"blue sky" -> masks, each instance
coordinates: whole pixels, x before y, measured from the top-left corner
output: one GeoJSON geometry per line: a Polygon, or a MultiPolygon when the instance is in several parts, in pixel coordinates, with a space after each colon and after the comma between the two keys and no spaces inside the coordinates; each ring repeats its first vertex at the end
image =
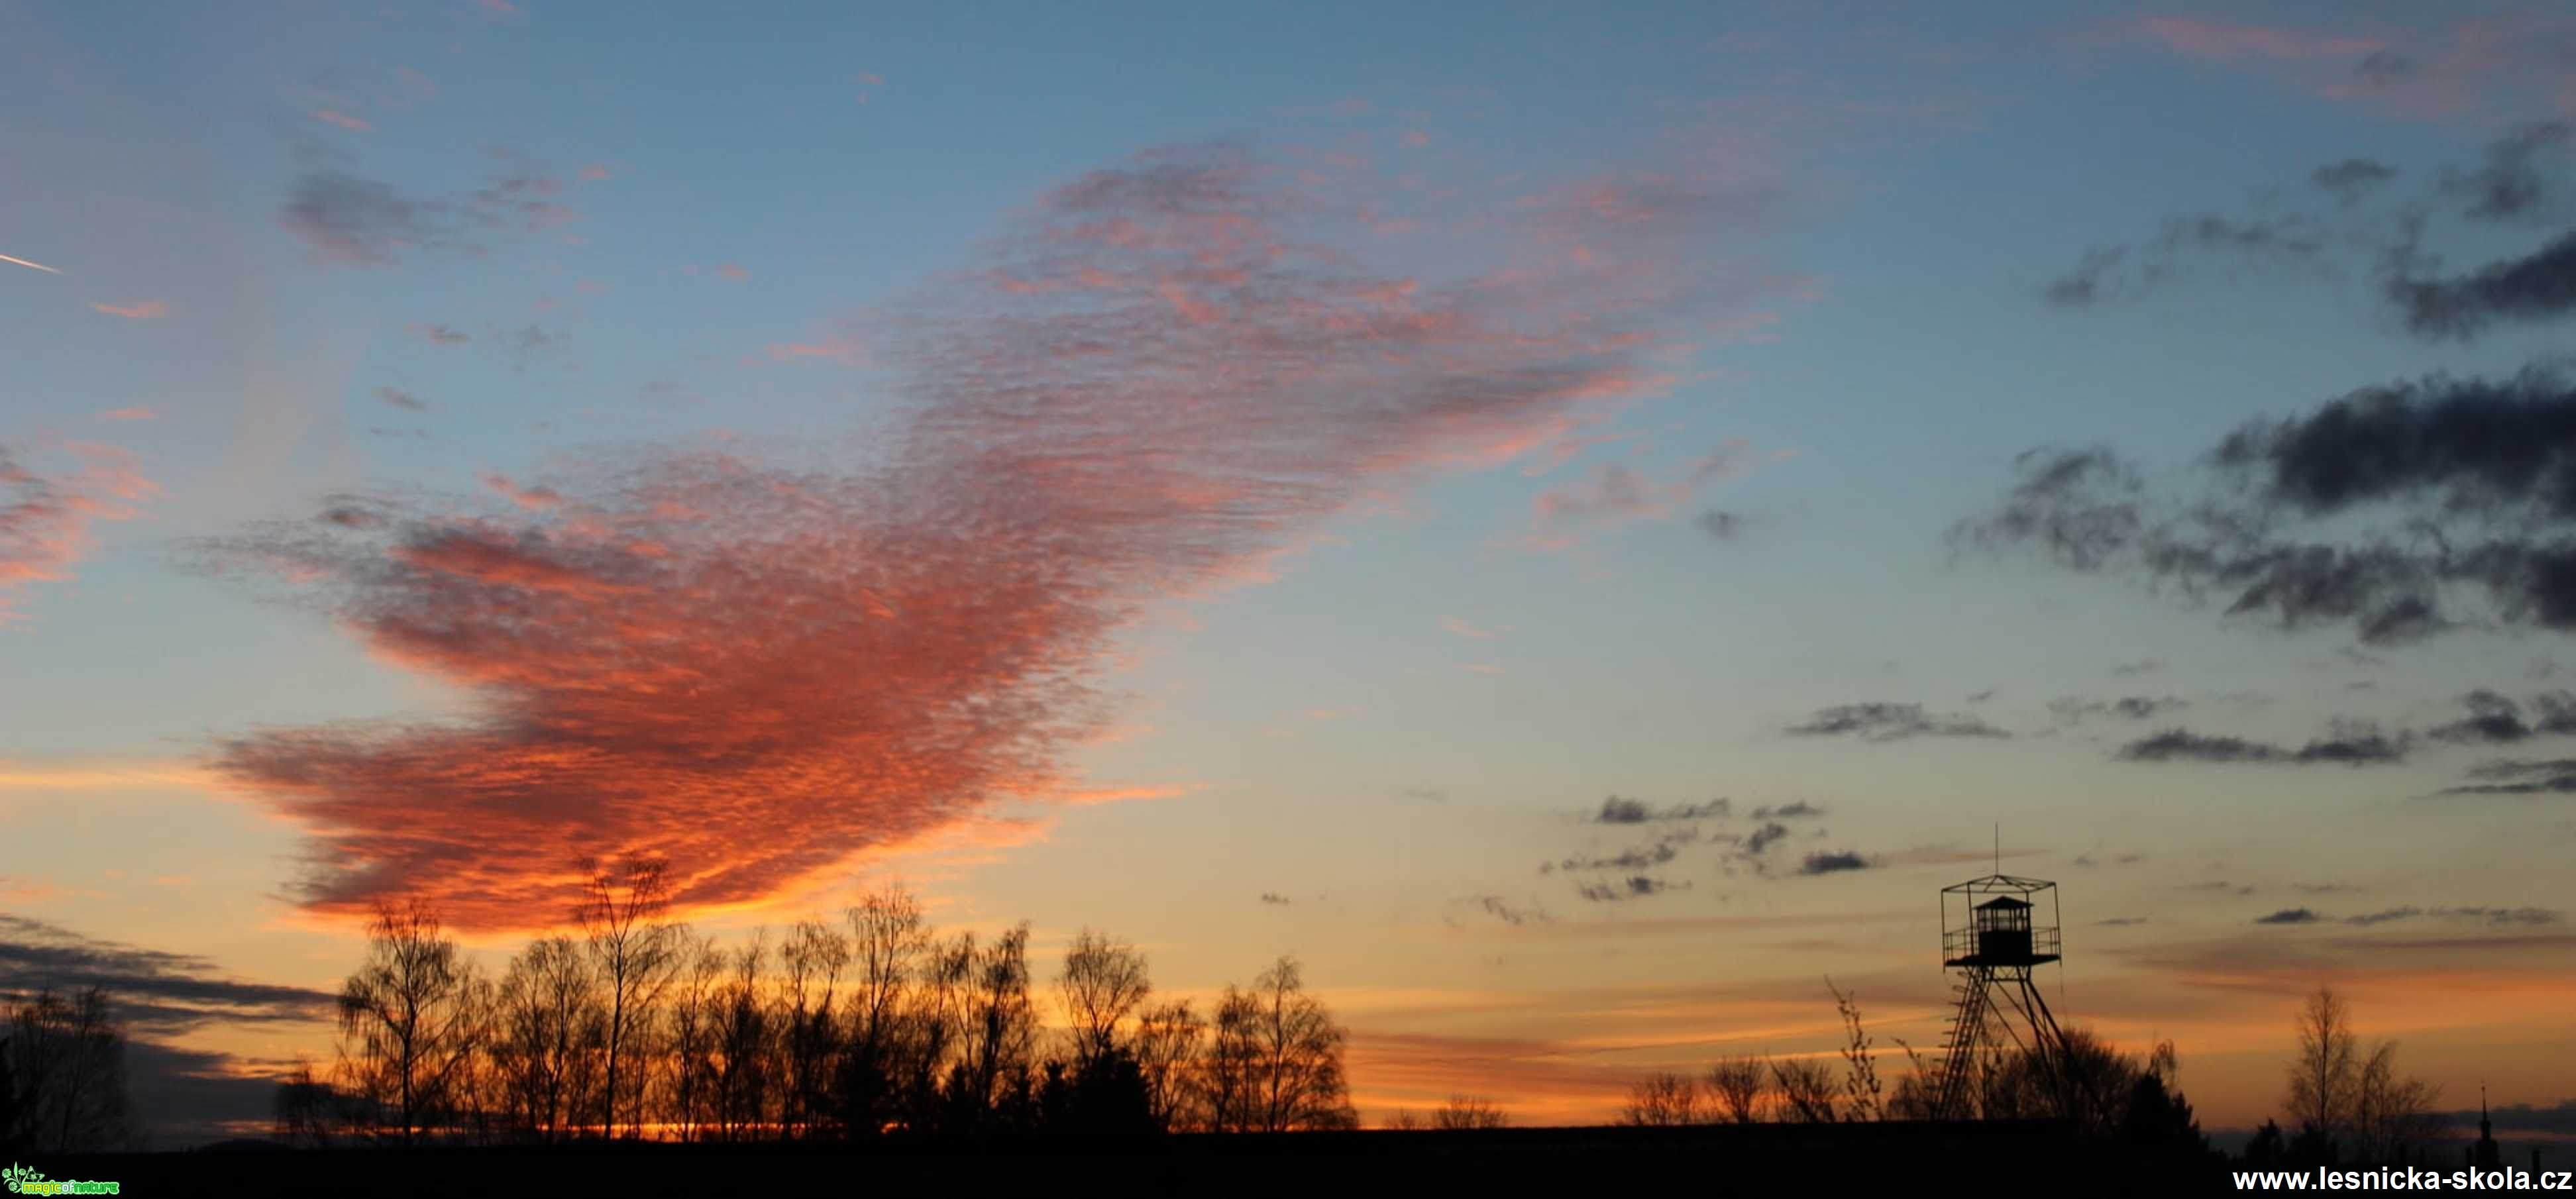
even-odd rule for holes
{"type": "MultiPolygon", "coordinates": [[[[484,819],[370,772],[428,761],[522,811],[636,850],[731,801],[623,809],[539,768],[638,711],[705,733],[738,713],[688,708],[652,667],[719,677],[770,639],[810,635],[851,662],[973,712],[978,748],[943,791],[801,791],[762,818],[822,828],[789,867],[704,846],[700,920],[724,930],[833,907],[862,879],[910,876],[959,922],[1102,923],[1148,944],[1167,987],[1207,988],[1294,948],[1358,1029],[1363,1107],[1390,1108],[1471,1084],[1551,1119],[1605,1114],[1624,1078],[1756,1031],[1784,1052],[1832,1042],[1811,976],[1867,979],[1898,1035],[1929,1038],[1940,993],[1916,917],[2001,825],[2012,870],[2064,879],[2107,944],[2070,971],[2115,1039],[2197,1034],[2213,1120],[2259,1121],[2297,992],[2337,980],[2447,1081],[2484,1071],[2512,1101],[2552,1104],[2575,1042],[2513,1022],[2565,977],[2528,963],[2564,947],[2564,800],[2424,800],[2547,747],[2443,732],[2480,688],[2538,714],[2566,682],[2553,625],[2493,586],[2445,575],[2448,627],[2375,640],[2319,608],[2285,631],[2152,568],[2065,571],[2029,542],[1977,548],[1952,532],[1997,510],[2034,447],[2110,447],[2161,501],[2238,501],[2208,456],[2247,421],[2299,421],[2352,390],[2433,376],[2501,380],[2565,352],[2564,311],[2504,308],[2458,337],[2413,328],[2389,288],[2525,258],[2564,232],[2574,29],[2548,8],[1672,5],[776,8],[759,15],[489,0],[368,9],[0,6],[0,255],[0,317],[13,333],[0,427],[0,670],[0,812],[10,909],[96,940],[204,954],[212,970],[327,987],[352,954],[351,904],[405,887],[448,900],[500,945],[524,930],[482,917],[541,882],[420,849],[423,822],[484,819]],[[1637,899],[1602,903],[1545,863],[1619,848],[1586,814],[1609,795],[1824,808],[1788,853],[1853,852],[1869,866],[1822,876],[1716,847],[1749,831],[1713,825],[1637,899]],[[974,635],[816,634],[793,603],[817,601],[948,613],[974,635]],[[2339,720],[2370,720],[2405,748],[2365,767],[2291,761],[2339,720]],[[2183,726],[2275,754],[2178,762],[2129,751],[2183,726]],[[2505,998],[2480,1015],[2438,1010],[2409,988],[2447,970],[2505,998]],[[2515,143],[2536,191],[2480,214],[2481,177],[2515,143]],[[1661,1014],[1594,1025],[1572,971],[1661,1014]],[[1914,704],[1915,725],[1823,732],[1833,710],[1914,704]],[[1463,1003],[1470,1043],[1430,1053],[1418,1036],[1463,1003]],[[2344,198],[2312,175],[2358,159],[2382,172],[2344,198]],[[1054,771],[1041,787],[997,763],[1019,737],[1054,771]],[[2049,292],[2111,249],[2089,303],[2049,292]],[[2177,699],[2134,721],[2083,705],[2177,699]],[[870,548],[902,544],[954,594],[870,548]],[[354,503],[380,520],[307,536],[354,503]]],[[[901,755],[757,741],[742,786],[789,786],[817,759],[864,778],[901,755]]],[[[2313,526],[2356,545],[2430,515],[2425,478],[2313,526]]],[[[252,1062],[328,1037],[212,1021],[185,1043],[252,1062]]],[[[795,712],[871,703],[858,677],[791,693],[795,712]]],[[[753,707],[809,653],[732,680],[753,707]]],[[[2564,385],[2532,384],[2512,402],[2553,412],[2564,385]]],[[[866,734],[927,755],[931,728],[866,734]]]]}

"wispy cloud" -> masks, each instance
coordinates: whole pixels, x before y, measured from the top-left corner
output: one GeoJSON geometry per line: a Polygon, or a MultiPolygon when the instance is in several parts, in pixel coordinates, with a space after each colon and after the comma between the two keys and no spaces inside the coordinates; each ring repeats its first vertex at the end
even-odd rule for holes
{"type": "Polygon", "coordinates": [[[94,303],[89,306],[94,310],[104,314],[139,320],[154,319],[166,316],[169,310],[167,302],[156,299],[143,299],[120,304],[94,303]]]}
{"type": "Polygon", "coordinates": [[[1441,627],[1446,631],[1461,637],[1480,640],[1493,638],[1503,631],[1500,626],[1490,627],[1479,626],[1455,616],[1444,616],[1440,618],[1441,627]]]}
{"type": "Polygon", "coordinates": [[[2184,729],[2171,729],[2127,743],[2116,754],[2122,760],[2137,762],[2195,761],[2199,762],[2358,766],[2392,764],[2404,760],[2409,748],[2405,735],[2391,736],[2364,722],[2344,722],[2328,734],[2294,748],[2232,736],[2195,733],[2184,729]]]}
{"type": "Polygon", "coordinates": [[[308,145],[301,152],[306,169],[295,178],[277,213],[281,226],[305,242],[317,260],[346,266],[391,267],[407,255],[424,251],[470,258],[491,252],[497,240],[539,232],[579,220],[583,215],[563,202],[566,189],[560,178],[513,151],[496,147],[487,154],[493,167],[481,185],[452,193],[414,194],[386,181],[359,174],[348,156],[308,145]]]}
{"type": "Polygon", "coordinates": [[[60,994],[95,985],[114,993],[120,1017],[141,1031],[161,1035],[190,1031],[214,1023],[262,1023],[316,1021],[330,1018],[332,995],[300,987],[244,982],[224,978],[211,961],[194,955],[146,949],[88,937],[61,926],[14,915],[0,914],[0,992],[15,1001],[47,987],[60,994]]]}
{"type": "Polygon", "coordinates": [[[1865,741],[1882,742],[1924,737],[2006,738],[2011,734],[1971,715],[1930,713],[1919,703],[1867,702],[1831,706],[1814,711],[1807,719],[1786,728],[1791,735],[1818,737],[1853,736],[1865,741]]]}
{"type": "Polygon", "coordinates": [[[2542,5],[2524,9],[2464,17],[2427,30],[2362,33],[2292,27],[2175,15],[2152,16],[2114,28],[2114,33],[2190,58],[2256,72],[2325,100],[2364,105],[2407,117],[2432,120],[2470,119],[2497,113],[2576,112],[2576,96],[2563,85],[2568,64],[2576,59],[2576,19],[2542,5]]]}
{"type": "Polygon", "coordinates": [[[24,617],[14,607],[36,583],[70,578],[70,566],[89,553],[93,523],[129,519],[159,488],[141,474],[133,454],[116,446],[72,442],[49,445],[0,442],[0,626],[24,617]],[[26,463],[40,454],[66,461],[70,469],[42,475],[26,463]]]}

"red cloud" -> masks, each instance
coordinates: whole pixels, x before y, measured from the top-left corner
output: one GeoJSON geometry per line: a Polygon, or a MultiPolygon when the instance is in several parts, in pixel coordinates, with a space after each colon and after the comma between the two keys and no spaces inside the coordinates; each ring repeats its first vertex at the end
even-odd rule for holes
{"type": "Polygon", "coordinates": [[[154,299],[145,299],[119,305],[104,303],[95,303],[90,306],[100,313],[131,319],[155,319],[167,315],[168,307],[165,301],[154,299]]]}
{"type": "Polygon", "coordinates": [[[576,892],[582,855],[657,854],[671,859],[690,906],[776,895],[851,855],[944,828],[1000,795],[1066,795],[1060,753],[1075,739],[1104,735],[1114,708],[1093,686],[1111,638],[1150,602],[1253,575],[1336,512],[1437,469],[1500,462],[1582,425],[1590,409],[1660,385],[1650,360],[1686,318],[1680,281],[1709,296],[1689,197],[1666,184],[1654,204],[1499,204],[1501,263],[1484,273],[1442,280],[1368,273],[1344,246],[1366,242],[1351,205],[1240,148],[1154,152],[1061,186],[995,243],[991,259],[927,285],[891,315],[859,322],[910,404],[877,466],[794,470],[721,453],[669,450],[564,467],[499,504],[445,511],[390,501],[344,502],[309,524],[263,528],[215,546],[217,561],[290,579],[382,655],[474,690],[474,718],[249,734],[222,747],[218,768],[309,828],[319,871],[304,884],[311,907],[351,912],[390,892],[428,893],[467,927],[554,923],[576,892]]]}
{"type": "Polygon", "coordinates": [[[0,626],[19,618],[12,605],[34,583],[68,578],[68,567],[89,552],[89,527],[94,521],[127,519],[135,515],[135,504],[155,493],[158,487],[137,472],[132,454],[118,447],[68,442],[59,448],[80,464],[69,474],[39,475],[19,457],[30,447],[0,443],[0,626]]]}

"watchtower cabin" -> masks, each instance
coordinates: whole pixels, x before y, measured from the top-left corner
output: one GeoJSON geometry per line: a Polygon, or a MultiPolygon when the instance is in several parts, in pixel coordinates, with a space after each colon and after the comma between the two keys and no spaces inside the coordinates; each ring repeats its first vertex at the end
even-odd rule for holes
{"type": "Polygon", "coordinates": [[[1999,895],[1970,906],[1968,926],[1945,938],[1945,967],[1981,966],[1998,967],[2027,967],[2058,960],[2056,928],[2033,929],[2034,904],[2010,895],[1999,895]]]}

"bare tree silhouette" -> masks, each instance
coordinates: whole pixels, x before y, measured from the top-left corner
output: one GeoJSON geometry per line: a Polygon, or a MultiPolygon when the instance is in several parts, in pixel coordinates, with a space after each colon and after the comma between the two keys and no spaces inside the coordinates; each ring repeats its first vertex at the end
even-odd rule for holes
{"type": "Polygon", "coordinates": [[[1137,1022],[1136,1053],[1147,1094],[1148,1112],[1161,1128],[1178,1131],[1206,1128],[1210,1118],[1200,1070],[1207,1040],[1208,1025],[1187,1000],[1174,1000],[1145,1011],[1137,1022]]]}
{"type": "Polygon", "coordinates": [[[402,1143],[412,1143],[420,1130],[453,1116],[460,1084],[470,1072],[489,1018],[489,987],[443,932],[437,912],[423,900],[379,903],[369,929],[368,957],[360,969],[345,980],[338,1001],[342,1039],[341,1073],[350,1090],[374,1109],[369,1123],[380,1128],[388,1119],[402,1143]]]}
{"type": "Polygon", "coordinates": [[[805,1136],[832,1108],[830,1092],[835,1073],[834,1059],[840,1050],[840,1025],[836,1003],[838,986],[851,958],[850,939],[838,929],[821,921],[805,920],[795,926],[779,955],[786,972],[782,990],[784,1051],[782,1127],[787,1136],[805,1136]]]}
{"type": "Polygon", "coordinates": [[[1738,1125],[1760,1122],[1767,1071],[1764,1060],[1756,1055],[1721,1058],[1709,1068],[1705,1081],[1706,1088],[1719,1112],[1738,1125]]]}
{"type": "Polygon", "coordinates": [[[630,858],[610,866],[594,859],[580,863],[589,889],[575,914],[586,935],[609,998],[602,1122],[612,1138],[634,1088],[623,1066],[637,1029],[650,1027],[677,956],[674,951],[677,933],[668,920],[670,893],[667,864],[659,860],[630,858]]]}
{"type": "Polygon", "coordinates": [[[1088,1064],[1116,1048],[1117,1029],[1148,997],[1151,990],[1145,958],[1132,945],[1114,941],[1085,927],[1068,949],[1057,987],[1074,1037],[1077,1064],[1088,1064]]]}
{"type": "Polygon", "coordinates": [[[104,988],[90,985],[67,998],[47,988],[9,1009],[5,1033],[0,1033],[0,1145],[57,1153],[91,1152],[123,1147],[133,1132],[125,1085],[125,1033],[114,1015],[112,999],[104,988]]]}
{"type": "Polygon", "coordinates": [[[1820,1061],[1806,1058],[1781,1058],[1770,1062],[1772,1078],[1779,1093],[1779,1111],[1791,1121],[1803,1123],[1833,1123],[1842,1116],[1837,1103],[1839,1088],[1830,1069],[1820,1061]]]}
{"type": "Polygon", "coordinates": [[[509,964],[496,993],[497,1008],[487,1053],[494,1093],[486,1097],[506,1114],[506,1122],[524,1135],[548,1141],[572,1135],[598,1108],[607,1048],[609,1018],[599,980],[583,947],[563,936],[532,941],[509,964]]]}
{"type": "Polygon", "coordinates": [[[2305,998],[2297,1018],[2298,1052],[2289,1067],[2286,1106],[2295,1123],[2328,1136],[2345,1124],[2353,1104],[2358,1062],[2355,1038],[2350,1028],[2348,1005],[2328,987],[2322,986],[2305,998]]]}
{"type": "Polygon", "coordinates": [[[1432,1114],[1432,1127],[1443,1130],[1472,1130],[1502,1128],[1510,1123],[1505,1115],[1490,1099],[1461,1093],[1452,1095],[1442,1107],[1432,1114]]]}
{"type": "Polygon", "coordinates": [[[1636,1126],[1667,1127],[1703,1123],[1701,1096],[1697,1083],[1692,1078],[1676,1073],[1662,1072],[1650,1075],[1631,1086],[1627,1103],[1621,1112],[1620,1123],[1636,1126]]]}
{"type": "Polygon", "coordinates": [[[1299,967],[1294,958],[1282,956],[1245,991],[1228,985],[1216,1016],[1214,1041],[1206,1059],[1212,1123],[1219,1131],[1282,1131],[1357,1127],[1356,1113],[1350,1106],[1341,1058],[1347,1035],[1320,1001],[1304,992],[1299,967]]]}
{"type": "Polygon", "coordinates": [[[2349,1004],[2329,988],[2322,985],[2304,999],[2296,1020],[2299,1049],[2289,1064],[2285,1106],[2311,1151],[2331,1156],[2347,1150],[2360,1162],[2395,1163],[2441,1134],[2442,1125],[2432,1114],[2440,1089],[2421,1080],[2397,1076],[2395,1042],[2381,1041],[2365,1055],[2351,1026],[2349,1004]]]}
{"type": "Polygon", "coordinates": [[[1846,1042],[1842,1052],[1847,1068],[1845,1092],[1849,1100],[1842,1118],[1859,1121],[1878,1120],[1882,1114],[1882,1088],[1877,1072],[1874,1050],[1855,998],[1836,987],[1828,976],[1825,981],[1828,989],[1833,995],[1846,1033],[1846,1042]]]}

